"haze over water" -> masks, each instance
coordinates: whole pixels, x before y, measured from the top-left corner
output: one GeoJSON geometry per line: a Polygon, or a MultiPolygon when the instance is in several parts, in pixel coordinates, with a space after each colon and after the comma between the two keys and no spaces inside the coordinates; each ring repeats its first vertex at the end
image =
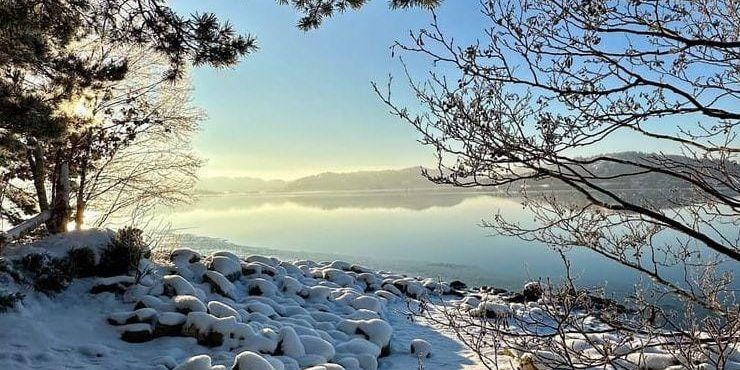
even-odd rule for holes
{"type": "MultiPolygon", "coordinates": [[[[186,238],[184,244],[203,249],[234,249],[244,254],[265,253],[284,258],[309,258],[317,260],[342,259],[376,268],[447,280],[459,279],[473,286],[488,285],[513,289],[520,288],[525,281],[549,277],[559,281],[565,270],[557,252],[542,245],[508,237],[490,235],[492,231],[481,226],[481,220],[492,218],[497,212],[524,223],[533,221],[517,200],[479,193],[413,192],[350,192],[346,193],[313,193],[266,195],[225,195],[200,197],[194,204],[173,210],[167,218],[178,232],[213,238],[209,239],[186,238]]],[[[573,261],[573,272],[583,284],[606,283],[611,292],[626,292],[638,278],[624,268],[586,251],[571,251],[569,255],[573,261]]]]}

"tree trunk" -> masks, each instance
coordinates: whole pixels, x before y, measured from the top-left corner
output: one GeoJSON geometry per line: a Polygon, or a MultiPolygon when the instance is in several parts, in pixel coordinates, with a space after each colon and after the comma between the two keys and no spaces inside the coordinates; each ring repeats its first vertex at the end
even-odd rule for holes
{"type": "Polygon", "coordinates": [[[41,212],[48,210],[49,206],[45,185],[46,177],[44,151],[43,146],[37,140],[34,147],[28,149],[27,157],[32,174],[34,186],[36,191],[39,207],[41,212]]]}
{"type": "Polygon", "coordinates": [[[84,222],[84,215],[86,204],[84,193],[86,185],[87,160],[86,157],[83,161],[80,172],[80,179],[79,186],[77,190],[76,199],[75,224],[75,230],[81,230],[84,222]]]}
{"type": "Polygon", "coordinates": [[[0,231],[0,248],[5,244],[21,237],[27,233],[32,231],[48,220],[50,216],[50,211],[46,210],[48,211],[43,211],[34,217],[24,221],[23,222],[4,233],[0,231]]]}
{"type": "Polygon", "coordinates": [[[69,164],[64,156],[63,150],[59,150],[57,154],[57,169],[56,171],[54,191],[52,202],[52,213],[47,226],[49,232],[53,234],[67,232],[67,222],[69,221],[71,210],[69,197],[70,193],[69,164]]]}

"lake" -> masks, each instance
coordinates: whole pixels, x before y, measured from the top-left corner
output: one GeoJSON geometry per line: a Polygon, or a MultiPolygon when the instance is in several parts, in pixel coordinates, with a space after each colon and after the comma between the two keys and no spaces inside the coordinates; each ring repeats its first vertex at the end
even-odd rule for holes
{"type": "MultiPolygon", "coordinates": [[[[282,258],[309,258],[319,260],[341,259],[366,265],[370,267],[428,277],[439,277],[448,281],[458,279],[475,286],[487,285],[512,289],[520,288],[525,281],[541,278],[560,279],[564,272],[563,264],[556,252],[542,245],[509,237],[491,235],[492,231],[481,226],[482,220],[491,218],[498,212],[521,222],[531,222],[531,218],[515,198],[506,198],[483,193],[437,192],[414,192],[266,194],[201,196],[193,204],[174,209],[166,217],[177,232],[188,234],[183,240],[183,244],[205,251],[217,249],[231,249],[243,254],[267,254],[282,258]]],[[[605,284],[611,292],[624,293],[638,280],[635,274],[588,251],[571,251],[569,255],[573,262],[573,271],[582,284],[605,284]]]]}

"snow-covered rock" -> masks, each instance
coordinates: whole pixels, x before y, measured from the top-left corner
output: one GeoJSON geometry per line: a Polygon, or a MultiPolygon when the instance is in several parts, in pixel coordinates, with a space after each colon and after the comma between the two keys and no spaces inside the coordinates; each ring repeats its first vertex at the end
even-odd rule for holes
{"type": "Polygon", "coordinates": [[[209,270],[204,273],[202,277],[203,281],[211,285],[214,292],[228,298],[235,299],[236,297],[236,288],[233,283],[222,274],[216,271],[209,270]]]}
{"type": "Polygon", "coordinates": [[[206,312],[207,310],[206,306],[201,300],[194,296],[190,295],[176,295],[172,300],[174,307],[177,311],[184,314],[188,314],[192,312],[206,312]]]}
{"type": "Polygon", "coordinates": [[[410,344],[410,352],[418,357],[427,358],[431,357],[432,353],[432,347],[430,343],[422,339],[413,339],[410,344]]]}
{"type": "Polygon", "coordinates": [[[232,370],[275,370],[275,368],[264,358],[258,354],[250,351],[246,351],[241,353],[236,356],[232,370]]]}
{"type": "Polygon", "coordinates": [[[173,369],[174,370],[211,370],[212,367],[211,362],[211,357],[204,355],[197,355],[189,358],[173,369]]]}
{"type": "Polygon", "coordinates": [[[238,322],[242,320],[241,314],[233,308],[221,302],[217,301],[210,301],[207,305],[207,312],[219,318],[223,318],[231,316],[235,317],[238,322]]]}
{"type": "Polygon", "coordinates": [[[163,277],[164,289],[164,294],[168,296],[184,295],[197,296],[196,291],[192,284],[183,277],[179,275],[167,275],[163,277]]]}
{"type": "Polygon", "coordinates": [[[173,250],[170,254],[170,261],[176,264],[185,264],[194,263],[200,261],[202,258],[201,254],[189,248],[178,248],[173,250]]]}
{"type": "Polygon", "coordinates": [[[139,343],[148,341],[153,339],[153,333],[154,331],[152,325],[147,323],[138,323],[134,324],[125,325],[120,327],[120,333],[121,339],[127,342],[135,343],[139,343]]]}
{"type": "Polygon", "coordinates": [[[242,270],[240,260],[234,256],[217,255],[213,256],[210,262],[209,269],[213,270],[218,272],[227,278],[231,281],[238,279],[241,275],[242,270]]]}

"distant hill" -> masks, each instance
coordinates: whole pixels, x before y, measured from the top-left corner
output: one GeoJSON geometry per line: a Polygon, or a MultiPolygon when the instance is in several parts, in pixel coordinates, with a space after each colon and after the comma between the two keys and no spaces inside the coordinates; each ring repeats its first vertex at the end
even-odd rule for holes
{"type": "Polygon", "coordinates": [[[254,192],[277,191],[285,186],[286,182],[282,180],[265,180],[257,178],[247,177],[211,177],[200,179],[196,187],[197,191],[203,193],[233,193],[254,192]]]}
{"type": "Polygon", "coordinates": [[[202,193],[216,193],[287,192],[316,191],[348,191],[371,190],[404,190],[437,188],[441,185],[433,184],[421,175],[422,167],[412,167],[398,170],[363,171],[343,173],[328,172],[305,177],[290,181],[276,180],[265,180],[248,177],[237,177],[233,178],[223,177],[204,178],[197,184],[197,190],[202,193]]]}
{"type": "MultiPolygon", "coordinates": [[[[586,165],[583,169],[577,169],[580,174],[591,174],[603,179],[592,181],[606,188],[638,189],[645,188],[657,189],[680,188],[688,188],[690,183],[669,175],[655,172],[619,177],[619,175],[640,173],[641,168],[621,163],[602,161],[586,165]]],[[[713,173],[719,178],[726,176],[725,171],[740,177],[740,165],[736,162],[726,162],[722,163],[711,160],[699,160],[684,156],[676,155],[665,155],[657,156],[653,154],[637,152],[619,152],[600,155],[604,157],[608,157],[625,161],[653,166],[674,166],[678,172],[685,165],[695,168],[702,168],[702,172],[707,174],[713,173]],[[663,159],[673,163],[662,164],[663,159]]],[[[548,179],[534,183],[566,187],[566,185],[558,182],[557,180],[548,179]]]]}
{"type": "Polygon", "coordinates": [[[362,171],[347,173],[338,173],[328,172],[302,178],[287,183],[284,189],[287,191],[321,191],[362,190],[416,189],[426,189],[440,187],[421,176],[422,167],[413,167],[399,170],[362,171]]]}
{"type": "MultiPolygon", "coordinates": [[[[218,177],[202,179],[197,186],[197,190],[202,193],[233,193],[341,191],[413,190],[430,189],[452,189],[448,186],[433,184],[421,175],[422,167],[413,167],[397,170],[364,171],[341,173],[327,172],[290,181],[276,180],[265,180],[248,177],[218,177]]],[[[607,188],[636,189],[646,188],[657,189],[683,187],[687,185],[670,176],[657,173],[649,173],[636,176],[609,178],[627,173],[633,173],[637,170],[628,165],[608,162],[602,162],[586,165],[584,171],[607,179],[596,182],[607,188]]],[[[607,153],[604,156],[640,163],[649,161],[650,154],[636,152],[607,153]]],[[[528,183],[533,188],[564,189],[568,187],[557,180],[547,179],[528,183]]],[[[696,160],[679,156],[670,156],[673,161],[689,163],[696,160]]],[[[734,164],[735,172],[740,174],[740,165],[734,164]]]]}

